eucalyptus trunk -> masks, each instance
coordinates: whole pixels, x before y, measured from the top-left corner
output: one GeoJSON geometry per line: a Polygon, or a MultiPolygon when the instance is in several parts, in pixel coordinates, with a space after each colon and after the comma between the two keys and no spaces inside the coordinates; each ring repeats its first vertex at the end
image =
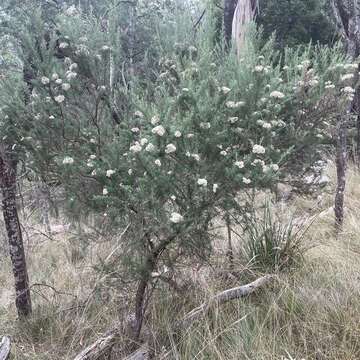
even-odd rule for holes
{"type": "Polygon", "coordinates": [[[335,219],[336,229],[339,231],[342,227],[344,219],[344,196],[346,184],[346,177],[347,155],[347,132],[346,117],[341,115],[338,120],[336,139],[336,160],[337,180],[337,184],[334,207],[335,215],[335,219]]]}
{"type": "Polygon", "coordinates": [[[19,219],[16,201],[17,169],[17,161],[13,158],[10,150],[7,152],[4,151],[0,156],[0,182],[2,194],[2,207],[4,220],[9,244],[9,249],[15,283],[16,299],[16,306],[18,314],[20,318],[28,316],[32,312],[30,292],[29,284],[22,233],[19,219]]]}
{"type": "Polygon", "coordinates": [[[225,44],[228,50],[231,46],[232,37],[233,21],[234,15],[237,3],[237,0],[225,0],[224,5],[224,32],[225,44]]]}
{"type": "MultiPolygon", "coordinates": [[[[345,49],[347,54],[350,59],[354,60],[360,55],[360,0],[332,0],[331,4],[336,25],[343,40],[345,49]]],[[[344,195],[346,184],[347,143],[346,139],[347,135],[347,121],[348,113],[342,118],[338,118],[336,141],[337,146],[336,153],[337,183],[337,187],[334,206],[335,212],[335,222],[337,230],[341,229],[344,219],[344,195]]],[[[349,105],[348,112],[359,111],[359,89],[356,89],[356,93],[354,99],[349,105]]],[[[357,122],[358,135],[357,140],[357,157],[359,162],[360,146],[360,118],[358,115],[357,122]]]]}

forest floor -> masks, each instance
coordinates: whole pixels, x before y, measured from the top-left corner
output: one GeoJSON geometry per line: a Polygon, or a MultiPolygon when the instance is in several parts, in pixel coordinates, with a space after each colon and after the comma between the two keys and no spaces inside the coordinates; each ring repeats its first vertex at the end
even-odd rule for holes
{"type": "MultiPolygon", "coordinates": [[[[239,285],[239,280],[231,277],[224,279],[224,252],[220,247],[212,269],[196,269],[186,270],[193,285],[180,294],[163,292],[161,297],[154,295],[153,300],[149,305],[149,316],[146,320],[146,327],[154,345],[160,349],[164,343],[170,354],[166,359],[255,359],[298,359],[330,359],[351,360],[360,359],[360,175],[353,169],[349,169],[346,199],[346,219],[342,234],[335,236],[332,204],[334,192],[334,172],[331,167],[328,174],[332,180],[319,199],[297,197],[278,209],[284,219],[293,213],[298,218],[311,218],[311,225],[302,239],[305,249],[303,261],[290,270],[277,273],[273,284],[243,300],[236,301],[212,310],[207,317],[194,324],[180,334],[176,334],[170,329],[175,317],[185,313],[216,292],[239,285]]],[[[73,359],[78,352],[98,337],[129,309],[129,295],[116,282],[116,276],[110,279],[99,275],[96,266],[111,250],[114,243],[110,240],[91,243],[85,249],[78,237],[86,238],[87,234],[72,230],[49,237],[42,234],[43,230],[29,215],[23,222],[30,279],[32,290],[34,313],[31,319],[21,325],[16,319],[11,268],[5,249],[1,250],[0,275],[0,335],[10,335],[13,341],[12,359],[54,360],[73,359]]],[[[234,271],[242,274],[240,278],[241,284],[262,275],[240,259],[235,245],[234,271]]],[[[2,245],[6,239],[0,239],[2,245]]]]}

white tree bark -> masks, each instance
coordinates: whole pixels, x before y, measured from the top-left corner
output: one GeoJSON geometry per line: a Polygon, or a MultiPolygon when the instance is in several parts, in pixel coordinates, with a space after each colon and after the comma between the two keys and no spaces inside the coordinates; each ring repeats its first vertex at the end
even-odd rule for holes
{"type": "Polygon", "coordinates": [[[3,337],[0,343],[0,360],[8,360],[10,355],[11,347],[11,342],[9,337],[3,337]]]}
{"type": "Polygon", "coordinates": [[[258,7],[258,0],[238,0],[233,19],[232,28],[232,35],[238,56],[240,57],[242,47],[244,46],[245,38],[247,27],[255,18],[258,7]]]}

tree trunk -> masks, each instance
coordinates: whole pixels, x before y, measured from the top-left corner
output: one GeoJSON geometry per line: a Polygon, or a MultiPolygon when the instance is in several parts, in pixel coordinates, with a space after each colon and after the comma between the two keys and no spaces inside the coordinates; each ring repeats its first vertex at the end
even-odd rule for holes
{"type": "Polygon", "coordinates": [[[338,119],[337,133],[336,136],[336,158],[337,180],[337,186],[335,200],[334,208],[335,214],[335,220],[336,228],[338,231],[342,228],[344,216],[344,195],[346,183],[346,173],[347,151],[347,132],[346,119],[344,115],[338,119]]]}
{"type": "Polygon", "coordinates": [[[11,349],[11,343],[10,338],[4,336],[0,342],[0,360],[8,360],[10,355],[11,349]]]}
{"type": "Polygon", "coordinates": [[[9,148],[9,152],[0,154],[0,182],[3,199],[2,200],[3,212],[4,220],[8,237],[10,256],[12,264],[15,283],[16,299],[16,306],[19,317],[28,316],[32,311],[28,276],[22,235],[16,203],[17,164],[17,161],[14,159],[9,148]]]}
{"type": "Polygon", "coordinates": [[[224,5],[224,31],[225,45],[228,50],[231,46],[232,34],[232,27],[234,14],[237,3],[237,0],[225,0],[224,5]]]}
{"type": "Polygon", "coordinates": [[[258,0],[238,0],[235,10],[233,18],[232,27],[232,36],[237,53],[238,57],[241,58],[241,52],[245,43],[245,38],[248,25],[253,21],[254,21],[258,7],[258,0]]]}
{"type": "MultiPolygon", "coordinates": [[[[357,0],[332,0],[330,4],[332,7],[334,18],[339,32],[343,39],[346,52],[349,58],[353,60],[359,55],[360,45],[360,38],[359,34],[360,28],[360,7],[357,0]]],[[[340,230],[343,224],[344,212],[344,194],[346,183],[346,179],[345,175],[346,170],[347,144],[346,138],[347,132],[346,118],[340,119],[339,117],[338,122],[336,140],[337,147],[336,154],[337,180],[338,181],[334,205],[336,229],[340,230]]],[[[359,110],[357,105],[358,101],[359,89],[357,89],[354,100],[349,106],[349,113],[354,110],[359,110]]],[[[358,116],[357,130],[358,128],[357,152],[359,156],[360,150],[360,118],[358,116]]],[[[347,117],[348,113],[344,116],[347,117]]]]}

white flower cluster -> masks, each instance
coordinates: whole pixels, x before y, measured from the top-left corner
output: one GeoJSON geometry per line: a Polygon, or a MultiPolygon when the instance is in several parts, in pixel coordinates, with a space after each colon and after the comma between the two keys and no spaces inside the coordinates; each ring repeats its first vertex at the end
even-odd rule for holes
{"type": "Polygon", "coordinates": [[[174,144],[168,144],[165,149],[165,153],[168,154],[175,152],[177,148],[176,147],[174,144]]]}
{"type": "Polygon", "coordinates": [[[135,142],[134,144],[130,146],[129,150],[134,153],[138,153],[141,152],[142,148],[141,144],[139,142],[135,142]]]}
{"type": "Polygon", "coordinates": [[[225,105],[227,108],[232,109],[237,109],[244,106],[245,104],[245,102],[241,101],[236,102],[232,101],[227,101],[225,105]]]}
{"type": "Polygon", "coordinates": [[[225,86],[221,87],[219,90],[222,94],[226,95],[227,94],[231,91],[231,89],[225,86]]]}
{"type": "Polygon", "coordinates": [[[64,102],[65,98],[65,96],[63,95],[59,95],[55,97],[54,99],[57,103],[61,104],[60,103],[64,102]]]}
{"type": "Polygon", "coordinates": [[[330,90],[330,89],[334,89],[335,87],[335,86],[331,81],[327,81],[326,83],[325,81],[325,89],[330,90]]]}
{"type": "Polygon", "coordinates": [[[111,176],[115,174],[115,170],[110,169],[106,171],[106,177],[110,178],[111,176]]]}
{"type": "Polygon", "coordinates": [[[159,116],[155,115],[151,118],[151,121],[150,121],[153,126],[154,126],[160,122],[160,120],[159,116]]]}
{"type": "Polygon", "coordinates": [[[266,151],[264,147],[260,145],[256,144],[255,144],[252,149],[252,152],[255,154],[264,154],[266,151]]]}
{"type": "Polygon", "coordinates": [[[197,180],[197,184],[200,186],[207,187],[208,182],[207,181],[205,178],[201,178],[197,180]]]}
{"type": "Polygon", "coordinates": [[[50,83],[50,79],[47,77],[43,76],[41,79],[42,84],[45,85],[49,84],[50,83]]]}
{"type": "Polygon", "coordinates": [[[161,137],[165,134],[166,131],[164,127],[160,125],[157,126],[152,129],[152,133],[157,135],[161,137]]]}
{"type": "Polygon", "coordinates": [[[74,159],[72,157],[68,157],[68,156],[64,158],[62,162],[64,164],[72,164],[74,163],[74,159]]]}
{"type": "Polygon", "coordinates": [[[170,222],[177,224],[183,222],[184,219],[182,215],[178,213],[174,212],[172,214],[171,212],[170,220],[169,218],[170,222]]]}
{"type": "Polygon", "coordinates": [[[347,73],[349,74],[342,75],[340,79],[343,83],[344,82],[348,80],[350,80],[354,78],[354,74],[352,73],[347,73]]]}
{"type": "Polygon", "coordinates": [[[270,93],[270,97],[278,99],[283,99],[285,96],[286,95],[279,91],[274,91],[270,93]]]}
{"type": "Polygon", "coordinates": [[[208,122],[202,122],[199,124],[200,128],[205,129],[209,129],[211,128],[211,124],[208,122]]]}

